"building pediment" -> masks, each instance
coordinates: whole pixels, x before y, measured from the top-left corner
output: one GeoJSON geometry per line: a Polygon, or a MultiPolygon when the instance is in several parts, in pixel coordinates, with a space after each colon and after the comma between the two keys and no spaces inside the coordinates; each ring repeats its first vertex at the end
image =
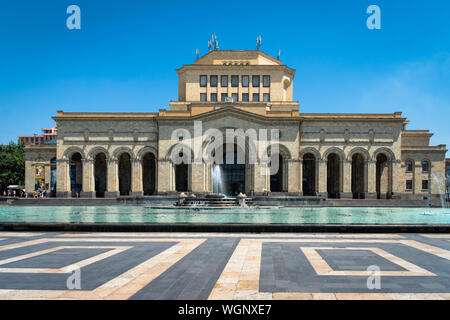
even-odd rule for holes
{"type": "MultiPolygon", "coordinates": [[[[190,117],[190,120],[200,120],[204,121],[216,119],[232,118],[241,119],[239,120],[246,119],[255,122],[273,122],[274,118],[266,116],[266,115],[246,110],[237,107],[231,106],[226,106],[218,108],[214,110],[203,113],[190,117]]],[[[290,117],[285,117],[281,118],[278,118],[277,121],[290,120],[295,120],[290,117]]]]}
{"type": "Polygon", "coordinates": [[[218,50],[216,51],[212,51],[196,60],[194,63],[196,65],[282,65],[281,61],[261,51],[257,50],[218,50]]]}

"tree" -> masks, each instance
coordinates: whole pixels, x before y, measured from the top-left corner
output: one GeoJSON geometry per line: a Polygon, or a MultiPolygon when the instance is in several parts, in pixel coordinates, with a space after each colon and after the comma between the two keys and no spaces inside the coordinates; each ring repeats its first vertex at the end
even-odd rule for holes
{"type": "Polygon", "coordinates": [[[0,192],[2,193],[6,189],[8,185],[16,184],[17,185],[23,185],[25,178],[25,152],[23,144],[17,144],[12,142],[8,145],[0,146],[0,192]]]}

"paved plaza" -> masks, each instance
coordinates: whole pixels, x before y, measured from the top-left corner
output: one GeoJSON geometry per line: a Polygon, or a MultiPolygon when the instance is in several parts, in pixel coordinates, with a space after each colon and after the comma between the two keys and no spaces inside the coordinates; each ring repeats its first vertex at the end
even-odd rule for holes
{"type": "Polygon", "coordinates": [[[128,233],[0,232],[0,299],[179,299],[192,300],[301,299],[450,299],[450,234],[231,234],[209,233],[128,233]],[[369,288],[367,280],[375,275],[368,266],[379,268],[379,288],[369,288]]]}

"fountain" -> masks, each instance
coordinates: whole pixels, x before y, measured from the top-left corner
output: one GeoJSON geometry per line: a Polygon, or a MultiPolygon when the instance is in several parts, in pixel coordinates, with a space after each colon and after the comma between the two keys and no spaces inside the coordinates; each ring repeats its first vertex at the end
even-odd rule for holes
{"type": "Polygon", "coordinates": [[[211,193],[201,196],[196,196],[198,197],[191,196],[184,198],[181,204],[182,207],[197,208],[216,208],[235,207],[239,207],[239,203],[236,198],[232,198],[226,197],[220,193],[211,193]]]}
{"type": "Polygon", "coordinates": [[[222,170],[220,165],[214,163],[212,172],[213,178],[213,192],[216,193],[226,194],[226,188],[224,183],[223,174],[222,170]]]}
{"type": "MultiPolygon", "coordinates": [[[[436,184],[439,191],[439,194],[442,208],[447,208],[446,193],[445,187],[446,179],[445,175],[441,174],[433,173],[432,172],[431,177],[436,184]]],[[[429,193],[431,193],[431,188],[429,188],[429,193]]],[[[431,201],[431,196],[429,196],[429,201],[431,201]]]]}
{"type": "Polygon", "coordinates": [[[212,170],[213,192],[206,194],[190,194],[189,196],[183,195],[180,199],[177,205],[181,207],[198,209],[203,208],[247,208],[253,206],[252,199],[248,199],[245,194],[241,193],[237,197],[231,197],[227,196],[229,189],[227,186],[227,182],[225,178],[222,166],[218,164],[213,164],[212,170]]]}

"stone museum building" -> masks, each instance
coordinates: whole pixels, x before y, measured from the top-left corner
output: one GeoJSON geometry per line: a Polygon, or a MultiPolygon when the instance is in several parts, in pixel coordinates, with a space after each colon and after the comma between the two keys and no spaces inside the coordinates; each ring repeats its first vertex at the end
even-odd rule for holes
{"type": "MultiPolygon", "coordinates": [[[[293,101],[293,86],[295,70],[285,65],[279,60],[259,50],[213,50],[195,61],[176,70],[178,77],[178,100],[170,102],[169,108],[152,113],[107,113],[58,111],[55,117],[57,137],[37,145],[32,143],[26,147],[26,189],[29,194],[41,187],[57,197],[107,197],[169,195],[183,192],[201,194],[220,191],[233,196],[241,192],[248,196],[261,195],[275,196],[284,195],[332,198],[382,199],[391,198],[422,200],[430,195],[437,196],[445,189],[445,145],[429,146],[432,134],[427,130],[407,130],[408,120],[399,112],[384,114],[303,113],[297,101],[293,101]],[[267,151],[276,150],[280,165],[278,171],[271,174],[261,169],[268,164],[248,161],[250,151],[259,148],[247,138],[243,149],[224,141],[223,150],[245,154],[245,163],[174,162],[170,155],[177,145],[195,141],[187,136],[194,137],[194,122],[201,121],[203,133],[214,127],[226,135],[227,129],[257,130],[264,129],[279,129],[277,149],[269,144],[267,151]]],[[[207,152],[210,141],[206,140],[201,143],[202,153],[207,152]]],[[[189,152],[185,149],[179,154],[184,160],[189,152]]]]}

